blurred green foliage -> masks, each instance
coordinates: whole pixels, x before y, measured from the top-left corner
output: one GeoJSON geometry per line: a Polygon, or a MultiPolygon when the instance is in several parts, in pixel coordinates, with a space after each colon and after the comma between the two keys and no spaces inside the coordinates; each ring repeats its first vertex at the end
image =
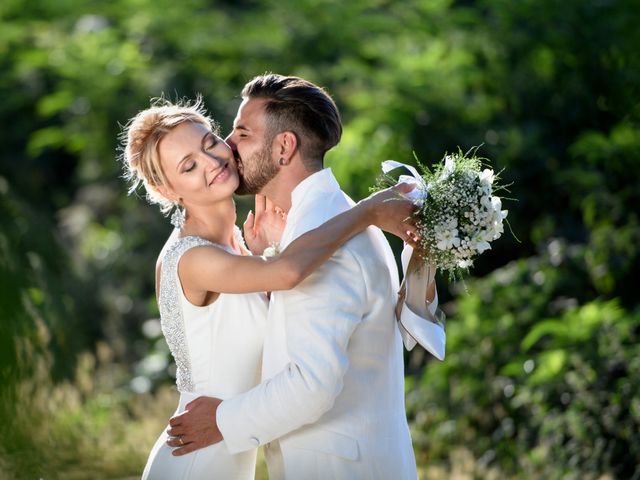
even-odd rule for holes
{"type": "Polygon", "coordinates": [[[448,328],[448,358],[442,363],[430,364],[407,397],[408,410],[414,418],[414,440],[425,459],[446,457],[450,446],[467,445],[479,461],[477,473],[481,476],[497,463],[507,473],[519,473],[526,478],[598,478],[605,474],[615,478],[634,478],[638,473],[640,417],[640,362],[640,310],[630,313],[621,307],[619,299],[606,300],[602,297],[588,301],[585,246],[570,246],[560,240],[553,240],[536,256],[515,261],[483,278],[468,282],[468,293],[459,295],[448,328]]]}
{"type": "MultiPolygon", "coordinates": [[[[4,0],[0,5],[0,143],[0,396],[1,400],[0,469],[9,477],[111,478],[135,476],[155,438],[136,409],[143,392],[171,382],[171,366],[158,327],[153,288],[153,264],[170,228],[167,221],[141,198],[127,196],[117,160],[119,127],[161,93],[174,97],[201,95],[224,131],[228,131],[238,105],[240,88],[253,76],[268,71],[302,76],[328,88],[341,110],[345,126],[343,141],[327,158],[346,191],[358,199],[366,194],[385,158],[411,162],[413,150],[427,164],[446,152],[478,145],[507,182],[513,182],[509,219],[521,243],[505,234],[478,262],[465,288],[440,282],[449,320],[448,356],[444,363],[431,362],[419,349],[407,355],[407,402],[419,462],[424,478],[446,477],[452,472],[471,478],[640,478],[639,306],[636,284],[639,272],[640,136],[640,13],[633,0],[415,0],[406,2],[313,0],[173,1],[4,0]],[[106,433],[104,424],[133,422],[124,434],[149,443],[128,451],[114,446],[109,458],[120,467],[108,467],[84,441],[74,457],[56,455],[55,443],[106,433]],[[21,403],[34,419],[50,418],[44,435],[32,434],[39,427],[14,412],[21,403]],[[106,386],[86,388],[78,372],[88,370],[106,386]],[[85,358],[93,358],[100,369],[91,371],[85,358]],[[472,459],[461,471],[459,458],[472,459]]],[[[241,220],[251,200],[237,199],[241,220]]],[[[110,444],[96,442],[102,452],[110,444]]]]}

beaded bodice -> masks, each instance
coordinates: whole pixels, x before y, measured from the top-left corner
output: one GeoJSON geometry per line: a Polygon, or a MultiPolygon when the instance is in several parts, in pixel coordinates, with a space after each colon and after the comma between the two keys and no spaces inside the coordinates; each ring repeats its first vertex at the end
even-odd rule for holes
{"type": "Polygon", "coordinates": [[[194,385],[185,324],[184,312],[181,303],[182,288],[180,284],[177,269],[179,260],[184,253],[193,247],[207,245],[215,245],[202,237],[188,236],[176,240],[167,251],[162,261],[160,285],[159,306],[162,330],[167,343],[176,363],[176,381],[178,390],[187,392],[194,391],[194,385]]]}

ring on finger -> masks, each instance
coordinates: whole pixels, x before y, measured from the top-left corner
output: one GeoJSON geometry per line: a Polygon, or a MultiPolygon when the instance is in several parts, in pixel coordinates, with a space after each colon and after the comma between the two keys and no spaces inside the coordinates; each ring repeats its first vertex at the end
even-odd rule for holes
{"type": "Polygon", "coordinates": [[[181,446],[185,445],[184,444],[184,442],[182,436],[178,436],[178,440],[181,446]]]}

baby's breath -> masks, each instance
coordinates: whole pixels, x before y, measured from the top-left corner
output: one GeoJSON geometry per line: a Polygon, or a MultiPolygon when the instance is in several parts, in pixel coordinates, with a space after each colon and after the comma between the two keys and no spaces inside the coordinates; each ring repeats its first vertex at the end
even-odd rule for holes
{"type": "MultiPolygon", "coordinates": [[[[503,222],[508,212],[502,209],[501,198],[493,194],[497,188],[504,188],[494,184],[498,178],[490,168],[483,168],[484,158],[476,156],[477,149],[473,149],[465,154],[460,151],[445,156],[432,170],[418,162],[420,177],[417,188],[421,189],[419,207],[416,213],[416,224],[421,236],[421,255],[440,270],[448,273],[450,278],[460,278],[473,264],[478,255],[491,248],[490,243],[500,237],[503,232],[503,222]]],[[[378,187],[383,187],[396,181],[387,175],[379,180],[378,187]]]]}

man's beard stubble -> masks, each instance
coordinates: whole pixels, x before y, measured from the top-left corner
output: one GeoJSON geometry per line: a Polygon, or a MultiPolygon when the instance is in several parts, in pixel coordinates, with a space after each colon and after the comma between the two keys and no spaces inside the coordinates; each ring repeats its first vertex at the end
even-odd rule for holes
{"type": "Polygon", "coordinates": [[[242,161],[242,174],[238,168],[239,178],[239,185],[235,193],[241,195],[250,195],[260,193],[265,186],[276,176],[279,170],[278,166],[273,163],[271,159],[271,150],[270,146],[266,146],[262,149],[253,155],[246,161],[242,161]]]}

